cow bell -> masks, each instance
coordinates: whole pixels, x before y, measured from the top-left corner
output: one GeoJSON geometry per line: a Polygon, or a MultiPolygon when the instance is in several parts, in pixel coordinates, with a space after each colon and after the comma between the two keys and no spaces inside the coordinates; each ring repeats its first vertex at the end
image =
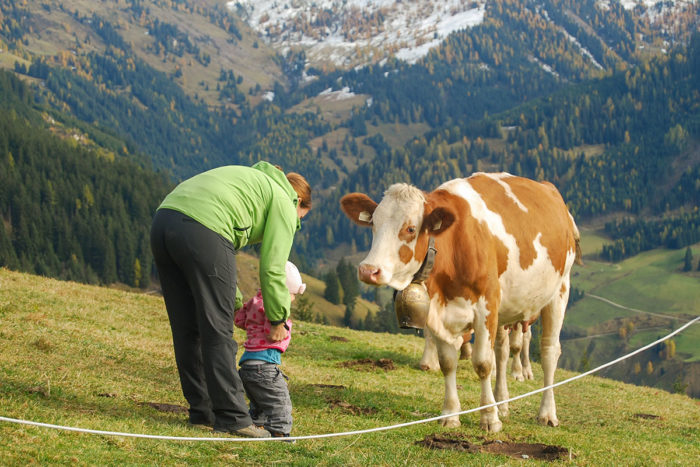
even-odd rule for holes
{"type": "Polygon", "coordinates": [[[420,329],[424,328],[427,320],[430,304],[430,298],[426,288],[423,283],[412,282],[404,289],[396,293],[394,302],[394,306],[400,328],[415,328],[420,329]]]}

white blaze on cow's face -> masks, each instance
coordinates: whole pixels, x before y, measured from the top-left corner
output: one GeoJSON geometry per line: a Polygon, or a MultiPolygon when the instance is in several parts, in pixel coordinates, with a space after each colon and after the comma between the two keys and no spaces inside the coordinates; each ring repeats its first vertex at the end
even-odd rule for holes
{"type": "Polygon", "coordinates": [[[417,240],[419,236],[423,220],[425,197],[420,190],[407,184],[394,184],[386,190],[384,197],[372,215],[372,223],[373,237],[371,248],[367,256],[361,263],[359,269],[359,276],[362,281],[376,285],[387,285],[396,289],[401,290],[408,286],[414,275],[420,267],[422,259],[417,260],[414,253],[417,240]]]}

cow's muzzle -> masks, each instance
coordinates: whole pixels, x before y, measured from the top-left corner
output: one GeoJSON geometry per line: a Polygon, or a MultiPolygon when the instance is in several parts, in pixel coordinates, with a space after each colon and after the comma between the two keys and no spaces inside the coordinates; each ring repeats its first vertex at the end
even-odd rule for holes
{"type": "Polygon", "coordinates": [[[365,264],[361,264],[358,269],[358,276],[361,281],[367,283],[367,284],[378,285],[378,280],[380,276],[381,270],[373,265],[365,264]]]}
{"type": "Polygon", "coordinates": [[[424,328],[427,320],[430,304],[430,298],[424,283],[411,282],[405,289],[396,292],[394,299],[394,306],[397,317],[398,323],[401,328],[415,328],[420,329],[424,328]]]}

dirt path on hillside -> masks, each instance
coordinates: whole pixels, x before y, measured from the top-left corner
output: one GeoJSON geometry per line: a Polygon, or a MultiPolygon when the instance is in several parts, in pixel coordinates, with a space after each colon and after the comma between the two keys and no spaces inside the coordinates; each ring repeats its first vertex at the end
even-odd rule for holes
{"type": "Polygon", "coordinates": [[[674,320],[682,320],[682,318],[677,317],[668,315],[655,313],[636,309],[621,305],[608,299],[589,293],[585,293],[585,296],[593,298],[599,300],[616,307],[637,313],[644,314],[652,316],[674,320]]]}

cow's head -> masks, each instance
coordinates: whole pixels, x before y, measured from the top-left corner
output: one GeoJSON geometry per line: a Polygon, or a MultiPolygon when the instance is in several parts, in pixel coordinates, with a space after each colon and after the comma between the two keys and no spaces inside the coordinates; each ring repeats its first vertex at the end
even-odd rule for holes
{"type": "Polygon", "coordinates": [[[344,196],[341,200],[341,208],[350,219],[361,226],[371,226],[373,233],[372,245],[367,257],[359,265],[358,276],[363,282],[374,285],[387,285],[400,291],[409,284],[421,265],[427,253],[429,235],[437,236],[446,230],[455,220],[455,215],[449,208],[436,205],[428,200],[423,192],[416,188],[407,184],[394,184],[387,189],[379,205],[363,193],[352,193],[344,196]]]}

